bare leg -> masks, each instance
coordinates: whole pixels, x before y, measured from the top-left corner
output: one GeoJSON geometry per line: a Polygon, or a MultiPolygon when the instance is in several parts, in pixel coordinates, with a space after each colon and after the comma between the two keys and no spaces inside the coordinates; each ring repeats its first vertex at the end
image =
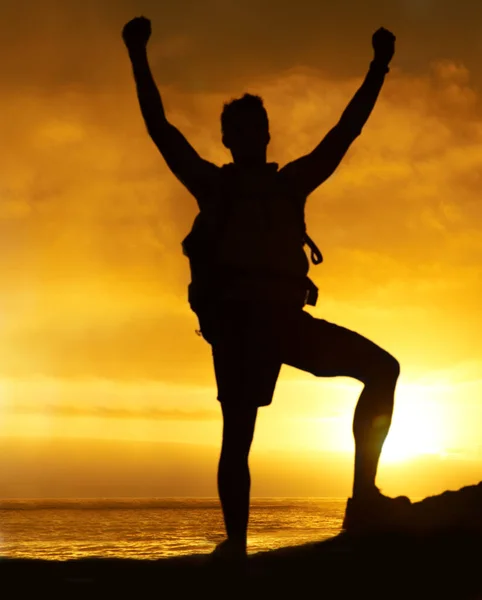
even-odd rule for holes
{"type": "Polygon", "coordinates": [[[248,460],[251,445],[254,433],[257,411],[256,407],[222,404],[223,416],[223,439],[218,471],[218,490],[223,512],[228,540],[237,546],[246,549],[250,501],[250,476],[248,460]]]}
{"type": "Polygon", "coordinates": [[[353,430],[355,441],[355,459],[353,497],[368,497],[377,492],[375,481],[379,460],[384,442],[389,431],[394,405],[394,393],[400,370],[398,362],[388,354],[384,353],[377,357],[376,366],[377,374],[365,378],[365,387],[360,396],[354,415],[353,430]]]}
{"type": "Polygon", "coordinates": [[[311,316],[304,312],[294,318],[289,324],[288,338],[284,350],[285,363],[309,372],[319,377],[330,377],[343,376],[357,379],[365,385],[355,411],[353,426],[355,441],[355,460],[353,496],[359,499],[369,499],[379,494],[375,482],[378,464],[383,445],[390,427],[394,404],[394,393],[400,370],[399,362],[386,351],[368,339],[355,332],[348,329],[311,316]]]}

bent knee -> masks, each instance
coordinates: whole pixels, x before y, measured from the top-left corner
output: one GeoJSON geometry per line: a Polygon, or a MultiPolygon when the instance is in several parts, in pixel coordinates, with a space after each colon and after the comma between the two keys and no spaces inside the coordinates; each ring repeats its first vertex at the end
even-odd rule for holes
{"type": "Polygon", "coordinates": [[[400,376],[401,368],[399,361],[393,356],[389,354],[390,358],[390,370],[392,375],[396,380],[400,376]]]}
{"type": "Polygon", "coordinates": [[[400,364],[397,359],[387,352],[386,351],[382,351],[375,356],[370,361],[368,365],[366,365],[363,374],[359,378],[364,384],[383,383],[388,383],[392,384],[396,382],[400,374],[400,364]]]}
{"type": "Polygon", "coordinates": [[[395,357],[388,353],[384,352],[380,361],[379,367],[380,371],[379,371],[384,379],[392,381],[396,381],[400,374],[400,369],[401,369],[399,361],[395,357]]]}

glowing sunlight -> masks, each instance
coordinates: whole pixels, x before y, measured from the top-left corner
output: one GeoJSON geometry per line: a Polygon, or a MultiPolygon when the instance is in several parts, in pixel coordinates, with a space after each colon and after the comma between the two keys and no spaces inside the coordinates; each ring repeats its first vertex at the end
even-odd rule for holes
{"type": "Polygon", "coordinates": [[[429,386],[414,384],[402,384],[397,388],[395,410],[389,435],[386,440],[380,462],[399,462],[427,454],[443,454],[445,450],[444,443],[444,433],[446,429],[443,409],[433,396],[435,391],[429,386]]]}

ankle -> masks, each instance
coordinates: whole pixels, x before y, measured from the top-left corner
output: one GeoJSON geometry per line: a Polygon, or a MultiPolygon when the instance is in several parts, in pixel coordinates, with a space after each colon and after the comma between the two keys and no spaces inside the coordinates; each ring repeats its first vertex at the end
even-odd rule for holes
{"type": "Polygon", "coordinates": [[[380,492],[378,488],[373,484],[372,485],[354,486],[352,496],[354,500],[361,501],[369,501],[376,498],[380,496],[380,492]]]}
{"type": "Polygon", "coordinates": [[[238,550],[248,551],[247,550],[247,540],[242,538],[236,537],[230,536],[232,537],[229,537],[225,540],[228,545],[238,550]]]}

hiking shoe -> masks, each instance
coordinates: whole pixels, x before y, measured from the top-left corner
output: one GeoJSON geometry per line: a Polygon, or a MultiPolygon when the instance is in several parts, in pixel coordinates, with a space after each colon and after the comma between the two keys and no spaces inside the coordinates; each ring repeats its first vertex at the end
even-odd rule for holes
{"type": "Polygon", "coordinates": [[[378,489],[375,495],[365,498],[349,498],[347,502],[346,510],[342,528],[349,533],[375,533],[402,532],[406,527],[407,521],[410,515],[411,500],[405,496],[400,496],[393,498],[383,495],[378,489]]]}

